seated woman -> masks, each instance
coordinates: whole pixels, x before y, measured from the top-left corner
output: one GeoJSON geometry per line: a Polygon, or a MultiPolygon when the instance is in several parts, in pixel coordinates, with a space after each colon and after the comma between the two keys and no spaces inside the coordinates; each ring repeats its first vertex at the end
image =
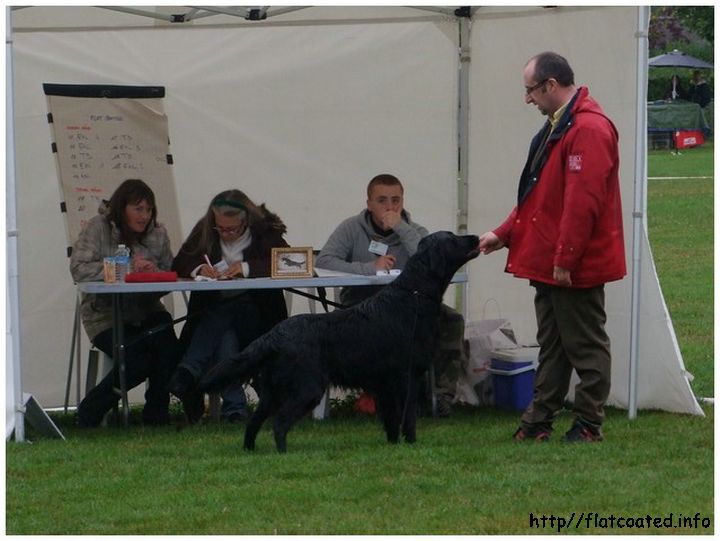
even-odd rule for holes
{"type": "MultiPolygon", "coordinates": [[[[128,179],[123,182],[111,196],[109,203],[101,205],[98,215],[92,218],[83,229],[73,248],[69,267],[75,282],[103,280],[103,257],[113,256],[121,243],[130,248],[136,270],[141,271],[169,270],[172,262],[169,238],[164,227],[156,222],[157,212],[154,194],[146,183],[137,179],[128,179]]],[[[142,416],[144,424],[167,424],[169,420],[169,397],[167,385],[179,358],[178,342],[172,326],[172,318],[159,300],[160,294],[123,294],[123,322],[126,341],[126,382],[128,390],[149,379],[142,416]]],[[[81,302],[81,316],[84,327],[94,346],[108,355],[113,355],[112,303],[110,295],[83,294],[81,302]]],[[[80,426],[96,426],[101,423],[106,413],[116,405],[119,397],[112,387],[117,387],[114,369],[95,387],[91,390],[78,406],[77,419],[80,426]]]]}
{"type": "MultiPolygon", "coordinates": [[[[194,277],[198,275],[218,279],[265,277],[270,276],[272,248],[289,246],[283,238],[286,228],[278,216],[267,209],[264,204],[257,206],[240,190],[226,190],[213,198],[205,215],[195,226],[173,261],[172,268],[182,277],[194,277]]],[[[253,340],[288,316],[282,292],[278,290],[193,291],[188,305],[188,319],[179,339],[185,354],[170,383],[170,390],[189,403],[203,399],[194,390],[198,380],[212,364],[214,360],[225,358],[243,349],[253,340]]],[[[246,399],[242,385],[238,383],[223,392],[222,416],[229,421],[243,421],[247,416],[246,399]]],[[[201,401],[198,408],[188,413],[189,422],[198,421],[204,412],[201,401]]]]}

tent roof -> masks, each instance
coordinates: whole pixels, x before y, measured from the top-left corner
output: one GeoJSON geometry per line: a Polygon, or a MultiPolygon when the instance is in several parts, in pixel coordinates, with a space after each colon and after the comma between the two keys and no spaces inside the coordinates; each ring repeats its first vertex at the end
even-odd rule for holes
{"type": "Polygon", "coordinates": [[[198,7],[184,6],[64,6],[60,7],[42,6],[43,18],[37,18],[31,6],[13,8],[13,21],[15,29],[51,29],[119,27],[190,26],[261,24],[269,22],[292,22],[300,20],[351,20],[411,19],[443,16],[448,17],[463,16],[470,17],[480,8],[453,6],[420,6],[416,7],[394,6],[373,7],[365,6],[202,6],[198,7]]]}

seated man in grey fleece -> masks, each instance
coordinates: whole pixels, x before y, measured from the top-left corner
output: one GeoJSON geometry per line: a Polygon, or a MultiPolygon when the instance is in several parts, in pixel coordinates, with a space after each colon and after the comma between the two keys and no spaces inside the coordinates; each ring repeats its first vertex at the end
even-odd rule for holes
{"type": "MultiPolygon", "coordinates": [[[[360,213],[343,221],[331,235],[317,257],[315,265],[321,268],[363,275],[375,275],[378,270],[402,269],[409,258],[414,254],[421,239],[428,234],[427,229],[411,220],[410,215],[403,207],[404,189],[398,178],[389,174],[379,174],[371,180],[367,188],[367,208],[360,213]]],[[[464,335],[464,320],[462,315],[444,304],[440,315],[438,343],[433,360],[436,377],[436,394],[438,401],[438,414],[445,417],[449,414],[465,352],[463,345],[464,335]]],[[[382,286],[344,287],[340,294],[340,303],[349,306],[356,304],[378,291],[382,286]]]]}

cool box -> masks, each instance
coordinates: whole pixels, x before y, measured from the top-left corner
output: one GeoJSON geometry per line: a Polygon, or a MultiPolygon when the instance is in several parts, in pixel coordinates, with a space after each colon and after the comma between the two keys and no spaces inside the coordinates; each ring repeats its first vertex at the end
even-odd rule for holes
{"type": "Polygon", "coordinates": [[[533,383],[539,348],[516,348],[518,349],[496,350],[491,353],[490,373],[492,374],[495,405],[499,408],[524,411],[533,398],[533,383]]]}

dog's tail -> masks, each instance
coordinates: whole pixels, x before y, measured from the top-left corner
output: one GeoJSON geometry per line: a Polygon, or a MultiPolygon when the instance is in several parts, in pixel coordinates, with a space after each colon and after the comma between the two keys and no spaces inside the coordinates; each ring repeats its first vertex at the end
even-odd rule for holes
{"type": "Polygon", "coordinates": [[[254,341],[238,354],[220,361],[201,378],[198,387],[201,392],[212,392],[221,391],[237,381],[245,382],[258,373],[265,358],[273,352],[269,346],[270,340],[264,335],[254,341]]]}

